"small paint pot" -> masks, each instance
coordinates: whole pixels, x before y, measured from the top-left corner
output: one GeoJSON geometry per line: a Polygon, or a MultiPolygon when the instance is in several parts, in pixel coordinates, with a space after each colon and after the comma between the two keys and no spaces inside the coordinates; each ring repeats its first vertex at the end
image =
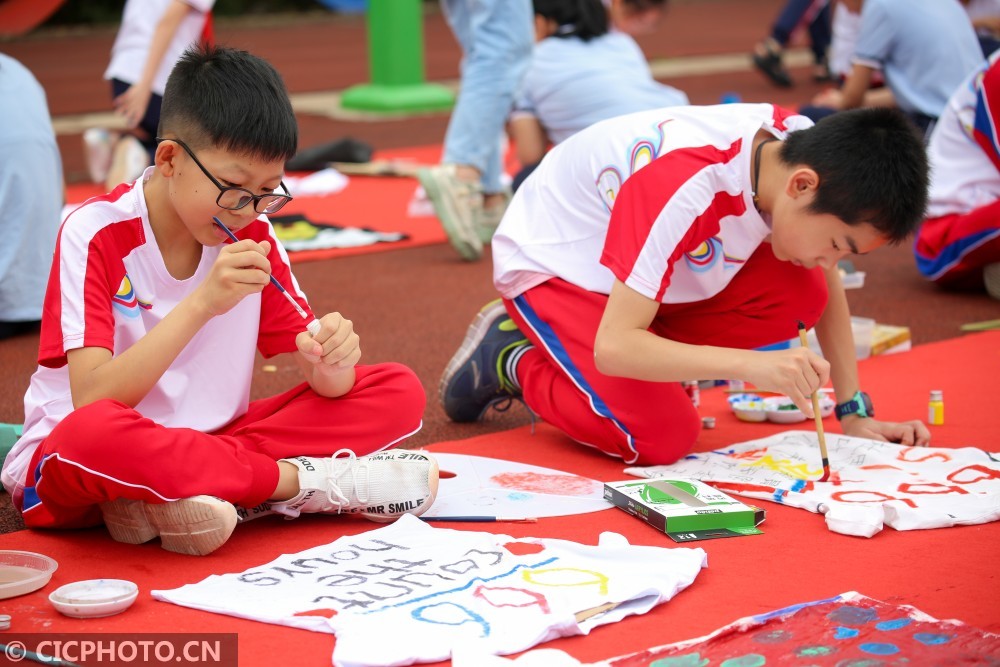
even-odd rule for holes
{"type": "Polygon", "coordinates": [[[11,616],[3,613],[0,617],[0,631],[9,629],[11,625],[11,616]]]}
{"type": "Polygon", "coordinates": [[[706,429],[714,429],[716,425],[716,418],[712,416],[707,416],[702,418],[702,427],[706,429]]]}

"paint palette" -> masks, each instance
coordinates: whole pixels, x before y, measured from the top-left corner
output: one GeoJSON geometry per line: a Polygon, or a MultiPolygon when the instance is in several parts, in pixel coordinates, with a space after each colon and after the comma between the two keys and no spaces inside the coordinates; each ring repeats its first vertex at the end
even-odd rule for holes
{"type": "Polygon", "coordinates": [[[0,599],[5,599],[33,592],[48,583],[58,566],[57,562],[48,556],[32,552],[9,550],[1,550],[0,555],[0,599]]]}

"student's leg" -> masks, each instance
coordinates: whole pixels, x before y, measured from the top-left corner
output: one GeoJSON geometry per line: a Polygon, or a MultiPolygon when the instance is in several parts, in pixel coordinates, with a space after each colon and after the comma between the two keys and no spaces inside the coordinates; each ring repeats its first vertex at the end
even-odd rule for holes
{"type": "Polygon", "coordinates": [[[966,213],[945,216],[924,221],[917,235],[914,250],[918,270],[928,279],[946,288],[960,290],[983,290],[983,268],[1000,262],[1000,200],[966,213]]]}
{"type": "Polygon", "coordinates": [[[595,369],[593,341],[607,301],[606,296],[586,291],[557,279],[552,279],[505,303],[509,313],[521,331],[536,347],[524,353],[517,366],[517,378],[522,388],[524,402],[538,415],[577,441],[623,459],[626,463],[648,465],[674,462],[690,450],[700,429],[700,422],[690,399],[678,383],[654,383],[604,375],[595,369]]]}
{"type": "Polygon", "coordinates": [[[296,455],[328,456],[345,447],[359,456],[390,447],[419,429],[425,400],[421,385],[410,370],[396,363],[357,367],[358,380],[350,393],[336,399],[321,398],[303,384],[277,396],[251,403],[246,414],[213,435],[191,429],[162,427],[120,402],[102,400],[73,412],[60,423],[40,446],[32,465],[21,506],[26,525],[33,527],[74,527],[100,524],[98,504],[120,498],[160,503],[206,494],[249,508],[269,499],[278,482],[277,459],[296,455]]]}
{"type": "Polygon", "coordinates": [[[794,31],[804,20],[811,8],[818,0],[788,0],[772,26],[771,37],[783,48],[787,46],[794,31]]]}

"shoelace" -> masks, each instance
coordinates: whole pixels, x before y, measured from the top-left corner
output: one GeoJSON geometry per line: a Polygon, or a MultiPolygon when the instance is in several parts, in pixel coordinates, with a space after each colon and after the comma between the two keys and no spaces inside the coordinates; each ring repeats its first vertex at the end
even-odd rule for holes
{"type": "Polygon", "coordinates": [[[326,494],[330,503],[338,505],[338,513],[351,503],[350,499],[342,492],[339,479],[349,472],[351,472],[355,499],[361,503],[367,503],[369,499],[370,476],[368,464],[359,462],[355,453],[348,449],[340,449],[334,453],[330,474],[326,478],[327,485],[326,494]],[[362,497],[361,488],[359,484],[359,469],[364,471],[364,497],[362,497]],[[346,453],[346,457],[340,456],[346,453]]]}

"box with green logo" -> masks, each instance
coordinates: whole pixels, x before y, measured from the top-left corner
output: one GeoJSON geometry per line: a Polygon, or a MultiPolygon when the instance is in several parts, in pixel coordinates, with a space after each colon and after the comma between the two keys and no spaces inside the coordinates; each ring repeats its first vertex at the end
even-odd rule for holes
{"type": "Polygon", "coordinates": [[[604,498],[613,504],[661,531],[676,542],[686,542],[725,537],[761,534],[757,526],[765,520],[764,510],[738,501],[726,494],[697,480],[658,478],[638,481],[607,482],[604,486],[604,498]]]}

